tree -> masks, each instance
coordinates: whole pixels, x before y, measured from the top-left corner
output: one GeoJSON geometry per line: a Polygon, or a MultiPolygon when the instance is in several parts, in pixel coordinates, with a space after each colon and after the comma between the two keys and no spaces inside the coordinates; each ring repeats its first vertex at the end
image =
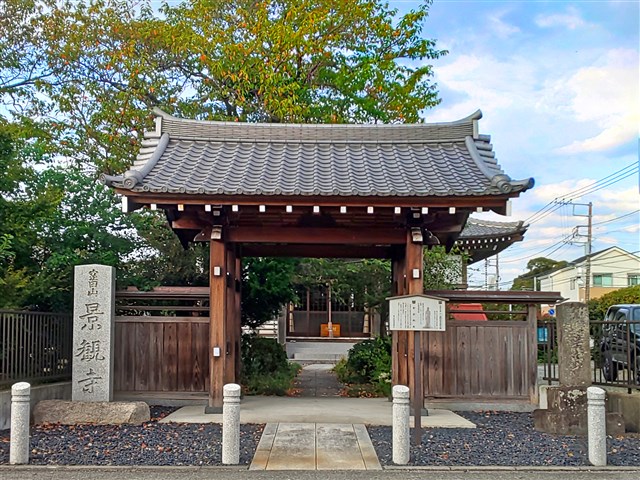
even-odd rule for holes
{"type": "MultiPolygon", "coordinates": [[[[11,258],[15,269],[22,261],[28,275],[31,294],[16,302],[23,303],[39,297],[39,305],[62,305],[71,288],[70,273],[75,262],[91,259],[121,266],[119,277],[142,287],[153,286],[149,278],[185,284],[198,284],[207,280],[207,250],[196,246],[183,253],[162,219],[149,211],[119,219],[115,196],[92,183],[97,173],[119,173],[134,161],[144,129],[152,126],[150,112],[155,105],[175,114],[204,119],[283,122],[421,122],[420,112],[439,103],[429,61],[447,53],[421,34],[432,1],[424,0],[416,10],[402,16],[378,0],[331,1],[327,0],[228,0],[216,2],[192,0],[154,10],[149,0],[92,0],[88,2],[45,0],[5,0],[0,9],[0,100],[5,105],[2,111],[22,138],[39,137],[44,142],[26,141],[48,155],[45,169],[28,170],[34,188],[42,188],[50,201],[44,203],[40,224],[24,223],[25,229],[46,231],[43,239],[10,233],[21,224],[17,217],[0,237],[0,259],[11,258]],[[85,183],[78,177],[81,173],[88,177],[85,183]],[[31,243],[43,251],[26,248],[31,243]],[[104,229],[103,235],[91,230],[104,229]]],[[[273,261],[250,261],[245,272],[247,302],[261,309],[260,279],[278,278],[279,270],[289,271],[287,265],[273,261]]],[[[36,200],[30,186],[20,192],[31,202],[36,200]]],[[[17,208],[18,197],[10,199],[9,208],[17,208]]],[[[371,263],[372,268],[385,270],[385,265],[371,263]]],[[[368,295],[381,294],[372,285],[368,295]]]]}
{"type": "Polygon", "coordinates": [[[243,260],[242,283],[242,302],[241,306],[242,314],[242,325],[255,328],[276,317],[280,312],[283,305],[295,299],[295,295],[292,282],[297,261],[293,259],[281,259],[256,257],[243,260]]]}
{"type": "Polygon", "coordinates": [[[568,261],[558,261],[542,257],[537,257],[528,261],[527,266],[528,271],[522,275],[515,278],[512,285],[511,290],[539,290],[539,283],[534,287],[534,278],[545,275],[565,267],[568,265],[568,261]]]}
{"type": "Polygon", "coordinates": [[[154,105],[187,117],[227,120],[284,122],[417,122],[422,111],[439,103],[429,62],[447,52],[435,49],[435,41],[422,38],[421,32],[431,1],[424,1],[417,9],[401,17],[378,0],[331,1],[327,0],[230,0],[217,2],[194,0],[174,6],[165,4],[158,15],[148,3],[129,0],[94,0],[89,3],[70,1],[49,5],[36,18],[43,27],[37,43],[25,48],[45,56],[46,72],[37,84],[48,100],[48,111],[58,120],[52,127],[60,151],[110,174],[132,163],[144,126],[149,127],[149,112],[154,105]]]}
{"type": "Polygon", "coordinates": [[[435,246],[429,249],[424,248],[424,272],[423,276],[424,282],[424,287],[426,290],[449,289],[455,288],[462,283],[462,268],[463,256],[460,254],[447,253],[443,246],[435,246]]]}

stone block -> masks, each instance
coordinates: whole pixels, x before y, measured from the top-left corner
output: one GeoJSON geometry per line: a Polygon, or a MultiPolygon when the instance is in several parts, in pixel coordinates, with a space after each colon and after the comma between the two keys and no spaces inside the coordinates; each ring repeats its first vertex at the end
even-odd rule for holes
{"type": "Polygon", "coordinates": [[[561,386],[591,386],[591,377],[588,310],[586,304],[579,302],[568,302],[558,305],[557,314],[558,348],[558,368],[559,382],[561,386]]]}
{"type": "Polygon", "coordinates": [[[628,432],[640,433],[640,392],[629,394],[625,392],[613,392],[609,391],[607,394],[607,398],[606,407],[608,412],[613,413],[618,413],[623,417],[626,430],[628,432]]]}
{"type": "Polygon", "coordinates": [[[73,361],[72,370],[72,401],[107,402],[113,400],[113,356],[115,285],[115,268],[107,266],[91,264],[75,266],[74,291],[73,361]]]}
{"type": "MultiPolygon", "coordinates": [[[[587,387],[549,387],[547,391],[548,409],[538,409],[533,412],[534,428],[538,431],[555,434],[572,435],[587,435],[587,387]]],[[[612,435],[624,434],[625,424],[621,414],[609,413],[606,420],[607,426],[607,434],[612,435]]]]}
{"type": "Polygon", "coordinates": [[[35,424],[50,423],[57,423],[65,425],[84,424],[140,424],[150,420],[150,413],[149,406],[143,402],[84,402],[57,400],[43,400],[36,405],[33,412],[33,419],[35,424]]]}

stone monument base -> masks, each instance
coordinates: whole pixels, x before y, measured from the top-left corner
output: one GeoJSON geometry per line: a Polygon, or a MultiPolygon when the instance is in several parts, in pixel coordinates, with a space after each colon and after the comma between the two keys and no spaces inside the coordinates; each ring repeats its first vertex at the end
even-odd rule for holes
{"type": "Polygon", "coordinates": [[[60,400],[45,400],[37,403],[33,411],[34,424],[51,423],[57,423],[65,425],[86,424],[138,424],[150,421],[150,413],[149,406],[144,402],[76,402],[60,400]]]}
{"type": "MultiPolygon", "coordinates": [[[[534,428],[538,431],[554,434],[573,435],[587,435],[587,386],[575,386],[573,387],[549,387],[547,391],[548,409],[538,409],[533,411],[534,428]]],[[[608,435],[619,435],[625,433],[625,426],[623,416],[618,413],[607,413],[606,422],[606,430],[608,435]]]]}

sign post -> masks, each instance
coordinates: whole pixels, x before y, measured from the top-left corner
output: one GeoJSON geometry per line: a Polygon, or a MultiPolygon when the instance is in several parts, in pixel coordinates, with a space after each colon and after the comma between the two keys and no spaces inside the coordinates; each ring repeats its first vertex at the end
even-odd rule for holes
{"type": "MultiPolygon", "coordinates": [[[[420,331],[444,331],[446,315],[445,308],[445,298],[420,294],[418,295],[407,295],[388,298],[389,302],[389,330],[396,330],[422,332],[420,331]]],[[[421,438],[421,413],[423,406],[420,335],[414,334],[414,385],[413,398],[414,420],[414,444],[419,446],[421,438]]]]}

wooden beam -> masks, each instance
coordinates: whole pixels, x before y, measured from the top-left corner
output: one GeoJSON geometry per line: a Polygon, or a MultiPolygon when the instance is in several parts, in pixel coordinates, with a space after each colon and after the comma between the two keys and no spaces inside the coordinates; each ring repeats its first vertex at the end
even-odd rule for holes
{"type": "Polygon", "coordinates": [[[199,219],[191,217],[183,217],[176,219],[171,222],[171,228],[175,230],[180,229],[199,230],[203,229],[207,227],[207,223],[199,219]]]}
{"type": "Polygon", "coordinates": [[[308,244],[304,245],[294,244],[281,244],[277,245],[271,244],[248,244],[243,247],[243,256],[248,257],[288,257],[311,258],[391,258],[391,247],[369,246],[339,245],[330,245],[308,244]]]}
{"type": "Polygon", "coordinates": [[[208,412],[214,413],[222,410],[223,398],[223,389],[225,381],[225,348],[227,335],[225,318],[226,306],[226,251],[225,244],[221,241],[210,241],[210,326],[209,330],[210,382],[208,412]]]}
{"type": "Polygon", "coordinates": [[[292,205],[295,212],[295,206],[319,206],[336,207],[345,206],[365,209],[369,206],[378,207],[455,207],[459,208],[470,207],[484,207],[488,208],[497,207],[504,207],[507,199],[519,197],[520,192],[498,195],[477,196],[473,195],[463,196],[430,196],[384,197],[376,196],[366,197],[354,196],[350,197],[338,196],[330,196],[324,197],[291,195],[287,196],[281,195],[219,195],[166,193],[136,192],[127,189],[115,188],[116,193],[129,197],[130,201],[134,199],[140,205],[156,204],[158,208],[179,204],[190,205],[239,205],[240,209],[244,206],[256,206],[263,205],[268,206],[281,206],[292,205]]]}
{"type": "Polygon", "coordinates": [[[275,243],[322,244],[357,245],[378,245],[401,244],[405,242],[405,229],[386,229],[382,230],[373,228],[321,228],[289,227],[276,228],[260,227],[228,227],[227,241],[239,243],[275,243]]]}

